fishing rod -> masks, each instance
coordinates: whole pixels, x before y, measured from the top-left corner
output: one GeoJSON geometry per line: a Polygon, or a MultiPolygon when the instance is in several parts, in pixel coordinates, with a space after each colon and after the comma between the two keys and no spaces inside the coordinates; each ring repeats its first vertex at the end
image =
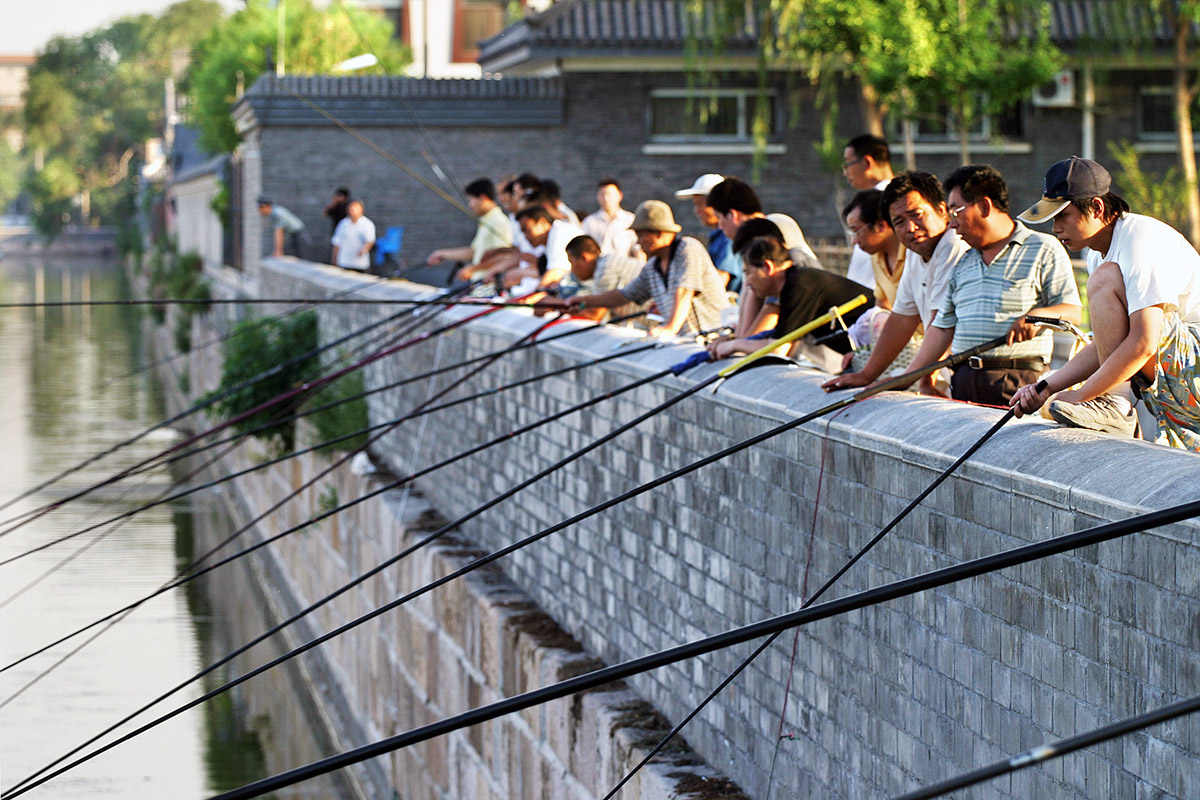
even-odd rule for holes
{"type": "MultiPolygon", "coordinates": [[[[440,538],[452,530],[610,440],[730,374],[759,360],[787,342],[799,338],[829,322],[833,314],[826,314],[782,338],[741,359],[608,433],[446,525],[280,623],[208,667],[202,672],[167,692],[25,779],[19,786],[32,781],[152,706],[209,673],[303,617],[424,546],[440,538]]],[[[410,599],[412,595],[374,611],[294,650],[273,661],[239,677],[105,745],[42,779],[39,783],[102,753],[139,734],[277,665],[381,614],[410,599]]],[[[679,374],[711,359],[707,352],[701,352],[655,377],[662,377],[669,372],[679,374]]],[[[866,302],[865,296],[860,296],[838,309],[842,314],[866,302]]],[[[436,582],[421,591],[428,591],[441,583],[436,582]]]]}
{"type": "MultiPolygon", "coordinates": [[[[53,505],[76,499],[99,488],[115,483],[149,464],[154,463],[171,454],[180,451],[205,438],[235,425],[275,406],[295,399],[370,364],[498,310],[494,308],[487,309],[426,332],[393,346],[378,351],[354,364],[287,390],[253,407],[165,449],[159,453],[122,470],[98,484],[80,491],[53,505]]],[[[211,405],[221,399],[277,372],[301,358],[309,357],[363,333],[364,328],[354,332],[263,372],[249,381],[209,397],[189,409],[130,438],[98,455],[92,457],[49,480],[0,505],[0,509],[49,485],[59,478],[76,471],[121,447],[200,409],[211,405]]],[[[390,317],[367,326],[366,330],[391,321],[390,317]]]]}
{"type": "MultiPolygon", "coordinates": [[[[213,797],[209,800],[245,800],[452,732],[577,693],[793,628],[1002,570],[1200,515],[1200,500],[1068,534],[897,581],[804,609],[764,620],[598,670],[480,707],[247,785],[213,797]]],[[[16,797],[19,792],[2,797],[16,797]]]]}
{"type": "Polygon", "coordinates": [[[927,800],[982,783],[993,778],[1013,773],[1064,756],[1068,754],[1200,711],[1200,694],[1192,697],[1067,738],[1031,749],[1012,757],[900,796],[894,800],[927,800]]]}
{"type": "MultiPolygon", "coordinates": [[[[386,483],[338,506],[273,535],[207,566],[200,568],[200,558],[178,572],[175,580],[150,594],[42,647],[0,668],[2,673],[123,613],[139,606],[152,598],[204,575],[272,543],[388,491],[394,490],[463,459],[499,444],[505,443],[545,425],[658,380],[672,373],[672,368],[668,368],[588,399],[550,415],[540,418],[401,478],[386,483]]],[[[208,556],[230,541],[226,540],[204,555],[208,556]]]]}
{"type": "MultiPolygon", "coordinates": [[[[1010,408],[1007,412],[916,497],[837,570],[820,588],[801,605],[801,610],[810,607],[831,588],[841,577],[872,549],[972,455],[976,452],[1015,415],[1010,408]]],[[[672,740],[706,707],[767,649],[782,635],[782,631],[772,634],[739,663],[709,694],[686,715],[601,799],[612,800],[621,789],[672,740]]],[[[1044,380],[1038,385],[1044,389],[1044,380]]]]}
{"type": "MultiPolygon", "coordinates": [[[[0,536],[6,535],[65,505],[70,501],[80,498],[102,487],[112,485],[125,478],[151,471],[173,463],[174,459],[168,458],[162,452],[119,474],[79,490],[68,497],[54,500],[23,512],[1,522],[0,536]]],[[[222,443],[241,440],[245,437],[279,425],[285,421],[277,415],[273,420],[250,431],[244,431],[222,440],[222,443]]],[[[403,312],[392,317],[418,317],[398,335],[407,335],[434,317],[420,317],[419,311],[412,313],[403,312]]],[[[374,346],[380,336],[363,342],[349,353],[361,352],[374,346]]],[[[265,377],[268,371],[241,383],[233,389],[249,386],[251,381],[265,377]]],[[[311,377],[315,377],[326,368],[317,363],[312,366],[314,373],[311,377]]],[[[191,477],[190,475],[174,481],[168,492],[191,477]]],[[[351,354],[342,354],[337,359],[344,362],[351,358],[351,354]]],[[[384,338],[394,335],[385,329],[384,338]]]]}
{"type": "Polygon", "coordinates": [[[306,304],[313,306],[342,305],[399,305],[420,307],[425,306],[474,305],[501,308],[548,308],[554,310],[563,310],[560,304],[545,302],[522,302],[515,300],[494,300],[474,298],[468,301],[460,301],[441,299],[375,298],[322,298],[301,297],[297,298],[217,298],[205,299],[171,298],[155,299],[127,298],[111,300],[22,302],[0,303],[0,309],[86,307],[165,305],[187,306],[192,305],[236,305],[240,306],[274,304],[283,305],[306,304]]]}
{"type": "MultiPolygon", "coordinates": [[[[302,410],[291,416],[275,420],[220,440],[176,452],[164,451],[116,476],[66,498],[54,501],[0,522],[0,526],[9,526],[18,523],[13,527],[0,530],[0,537],[29,522],[25,518],[35,515],[39,516],[64,504],[121,479],[159,468],[187,458],[221,444],[260,432],[295,419],[329,409],[337,405],[485,361],[497,354],[505,354],[587,332],[603,326],[610,326],[646,315],[644,310],[612,319],[607,322],[578,328],[524,343],[515,348],[503,348],[445,366],[407,377],[325,405],[302,410]]],[[[207,438],[210,434],[206,431],[193,438],[207,438]]],[[[663,344],[660,339],[655,346],[663,344]]]]}
{"type": "MultiPolygon", "coordinates": [[[[307,482],[242,527],[225,540],[193,562],[193,567],[218,551],[228,543],[294,498],[362,450],[405,420],[402,419],[370,439],[360,448],[349,452],[331,464],[307,482]]],[[[438,393],[429,398],[418,410],[434,400],[443,396],[479,372],[489,364],[498,359],[499,355],[477,369],[453,382],[438,393]]],[[[18,695],[64,662],[65,658],[59,660],[46,671],[42,672],[18,691],[18,695]]],[[[560,314],[558,318],[549,321],[529,332],[519,342],[535,337],[537,333],[553,324],[564,315],[560,314]]],[[[0,707],[11,701],[15,695],[0,703],[0,707]]],[[[89,638],[88,642],[93,641],[103,630],[89,638]]],[[[76,652],[88,643],[86,642],[72,652],[76,652]]]]}
{"type": "MultiPolygon", "coordinates": [[[[173,502],[283,462],[407,421],[517,388],[658,347],[662,343],[652,342],[643,345],[535,375],[411,412],[401,417],[380,422],[291,452],[149,502],[110,518],[90,525],[84,528],[40,544],[27,550],[0,560],[1,567],[66,542],[97,529],[161,505],[173,502]]],[[[233,437],[216,441],[172,457],[176,460],[193,456],[199,453],[299,418],[363,397],[367,392],[313,408],[266,424],[233,437]]],[[[16,528],[0,530],[0,535],[5,535],[16,528]]],[[[0,601],[0,610],[9,601],[0,601]]],[[[179,484],[187,481],[186,477],[175,482],[179,484]]],[[[218,458],[208,462],[205,466],[215,463],[218,458]]]]}
{"type": "Polygon", "coordinates": [[[0,511],[13,504],[34,494],[97,461],[140,440],[151,433],[168,427],[236,393],[292,367],[303,363],[332,348],[413,312],[406,309],[351,332],[328,343],[301,354],[258,374],[240,384],[206,398],[186,409],[127,438],[26,490],[0,504],[0,511]]]}
{"type": "MultiPolygon", "coordinates": [[[[309,481],[254,519],[213,548],[193,561],[192,568],[204,561],[248,529],[314,484],[320,479],[352,457],[360,449],[355,449],[336,460],[332,464],[309,481]]],[[[116,620],[108,626],[94,635],[47,669],[37,675],[14,694],[0,703],[0,709],[59,666],[66,660],[120,620],[116,620]]],[[[445,395],[483,369],[486,365],[460,378],[426,401],[425,406],[434,399],[445,395]]],[[[540,331],[553,324],[557,319],[545,323],[524,336],[520,341],[534,337],[540,331]]],[[[378,434],[363,445],[361,450],[405,420],[401,419],[386,430],[378,434]]],[[[501,357],[497,355],[493,361],[501,357]]]]}
{"type": "MultiPolygon", "coordinates": [[[[320,406],[304,408],[275,424],[279,424],[328,410],[337,406],[485,361],[500,350],[487,353],[390,382],[320,406]]],[[[578,327],[553,336],[541,337],[513,348],[501,348],[504,353],[514,352],[594,330],[600,327],[610,326],[646,315],[645,310],[590,326],[578,327]]],[[[614,356],[600,358],[523,380],[531,382],[589,366],[611,357],[618,357],[643,350],[662,346],[667,343],[661,340],[642,346],[633,345],[614,356]]],[[[166,457],[161,463],[167,465],[230,440],[222,439],[166,457]]],[[[468,399],[520,385],[512,384],[500,389],[488,390],[468,399]]],[[[246,432],[252,434],[268,427],[263,426],[246,432]]],[[[425,413],[440,409],[428,409],[425,413]]],[[[358,433],[369,432],[369,428],[358,433]]],[[[620,347],[624,347],[627,343],[622,342],[620,347]]]]}

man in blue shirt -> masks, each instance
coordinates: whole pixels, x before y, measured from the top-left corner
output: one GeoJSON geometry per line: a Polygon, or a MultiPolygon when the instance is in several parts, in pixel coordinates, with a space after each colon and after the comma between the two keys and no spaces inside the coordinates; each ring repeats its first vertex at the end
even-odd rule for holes
{"type": "Polygon", "coordinates": [[[717,215],[707,203],[708,195],[712,188],[724,181],[724,175],[709,173],[700,176],[691,187],[674,192],[679,199],[690,198],[693,204],[694,211],[701,224],[712,229],[708,234],[707,247],[711,260],[718,271],[728,277],[726,287],[727,291],[736,293],[740,292],[743,282],[743,268],[741,258],[732,252],[731,241],[719,227],[717,215]]]}

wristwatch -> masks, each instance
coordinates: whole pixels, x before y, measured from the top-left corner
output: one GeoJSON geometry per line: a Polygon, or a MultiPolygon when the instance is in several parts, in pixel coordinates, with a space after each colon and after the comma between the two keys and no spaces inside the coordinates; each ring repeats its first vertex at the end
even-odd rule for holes
{"type": "Polygon", "coordinates": [[[780,300],[779,296],[769,296],[764,298],[763,303],[765,305],[780,305],[780,300]]]}

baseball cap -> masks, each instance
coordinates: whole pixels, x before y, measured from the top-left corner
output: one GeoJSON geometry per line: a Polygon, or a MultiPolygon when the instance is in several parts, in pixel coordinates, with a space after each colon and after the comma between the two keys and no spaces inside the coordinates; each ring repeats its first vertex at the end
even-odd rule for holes
{"type": "Polygon", "coordinates": [[[724,176],[713,173],[706,173],[697,178],[693,185],[689,188],[676,191],[674,196],[681,198],[696,196],[707,196],[715,186],[724,181],[724,176]]]}
{"type": "Polygon", "coordinates": [[[1101,197],[1109,191],[1111,186],[1111,177],[1108,171],[1097,162],[1076,156],[1072,156],[1057,162],[1050,167],[1044,178],[1042,199],[1020,214],[1018,218],[1026,222],[1035,223],[1043,222],[1055,216],[1073,200],[1101,197]]]}

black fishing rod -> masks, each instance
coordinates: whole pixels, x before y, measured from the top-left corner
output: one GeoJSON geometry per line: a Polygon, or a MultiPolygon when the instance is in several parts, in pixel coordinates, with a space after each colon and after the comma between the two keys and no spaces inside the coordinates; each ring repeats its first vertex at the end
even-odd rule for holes
{"type": "MultiPolygon", "coordinates": [[[[946,360],[877,386],[866,389],[854,396],[715,454],[590,509],[565,521],[473,562],[461,569],[364,615],[285,654],[164,715],[72,764],[86,760],[282,663],[446,583],[621,502],[799,425],[819,416],[904,383],[970,357],[997,343],[987,343],[946,360]]],[[[446,525],[410,547],[277,625],[208,669],[214,669],[416,550],[435,540],[604,443],[689,396],[727,377],[741,367],[754,362],[775,349],[779,343],[773,343],[736,362],[602,437],[446,525]]],[[[709,354],[701,352],[670,369],[677,374],[709,360],[709,354]]],[[[132,717],[128,717],[43,769],[50,769],[132,717]]],[[[811,329],[827,323],[828,318],[820,318],[787,335],[789,339],[799,338],[811,329]]],[[[193,678],[167,693],[172,694],[198,678],[193,678]]],[[[141,713],[147,706],[133,713],[141,713]]]]}
{"type": "Polygon", "coordinates": [[[1068,754],[1200,711],[1200,694],[1180,701],[1046,745],[1033,748],[1015,756],[900,796],[894,800],[927,800],[982,783],[991,779],[1016,772],[1068,754]]]}
{"type": "Polygon", "coordinates": [[[292,534],[386,492],[400,488],[418,479],[484,450],[509,441],[543,426],[658,380],[672,373],[669,368],[591,398],[547,416],[540,418],[401,478],[381,485],[361,495],[217,561],[201,568],[200,563],[228,543],[227,539],[178,572],[173,581],[150,594],[42,647],[0,668],[2,673],[134,608],[159,595],[202,576],[292,534]]]}
{"type": "MultiPolygon", "coordinates": [[[[69,497],[53,501],[0,522],[0,526],[9,526],[0,531],[2,536],[63,505],[68,502],[122,479],[166,466],[222,444],[261,432],[295,419],[335,407],[340,404],[348,402],[488,360],[498,354],[506,354],[607,326],[644,316],[646,312],[641,311],[591,326],[582,327],[521,344],[517,348],[505,347],[485,354],[411,376],[320,406],[301,410],[295,414],[269,422],[223,439],[183,450],[169,449],[97,484],[91,486],[69,497]]],[[[192,437],[191,442],[207,437],[211,433],[207,431],[192,437]]],[[[417,326],[427,321],[430,317],[418,321],[417,326]]],[[[358,433],[368,432],[369,428],[358,433]]]]}
{"type": "MultiPolygon", "coordinates": [[[[332,463],[308,481],[235,532],[225,540],[193,562],[193,566],[203,561],[222,548],[228,543],[313,485],[346,461],[397,426],[405,420],[402,419],[370,439],[360,448],[349,452],[332,463]]],[[[448,393],[501,357],[501,353],[470,373],[461,377],[425,401],[418,410],[448,393]]],[[[531,331],[519,340],[518,344],[533,338],[540,332],[556,322],[565,315],[561,314],[556,319],[547,322],[531,331]]],[[[63,663],[65,657],[52,665],[50,670],[44,671],[19,690],[18,694],[44,677],[47,673],[63,663]]],[[[101,634],[103,630],[90,637],[89,642],[101,634]]],[[[14,698],[9,697],[0,706],[6,704],[14,698]]],[[[78,652],[86,642],[72,652],[78,652]]]]}
{"type": "MultiPolygon", "coordinates": [[[[492,307],[423,333],[394,346],[380,350],[351,365],[311,381],[307,381],[167,448],[160,452],[118,472],[109,478],[59,501],[55,505],[76,499],[99,488],[113,484],[149,464],[154,463],[171,454],[180,451],[205,438],[235,425],[264,411],[313,391],[370,364],[498,310],[492,307]]],[[[219,393],[113,447],[98,455],[92,457],[0,506],[1,509],[106,455],[146,435],[153,430],[166,426],[182,417],[206,407],[254,382],[276,373],[301,357],[297,357],[264,372],[247,382],[219,393]]],[[[302,357],[309,358],[363,332],[393,320],[389,317],[313,350],[302,357]]]]}
{"type": "Polygon", "coordinates": [[[314,306],[329,305],[397,305],[420,307],[427,306],[474,305],[498,308],[510,307],[521,308],[549,308],[560,312],[563,307],[557,303],[522,302],[518,300],[502,301],[483,299],[474,299],[466,303],[443,299],[371,298],[324,298],[298,297],[294,298],[223,298],[201,299],[177,298],[151,299],[129,298],[110,300],[19,302],[0,303],[0,309],[82,307],[165,305],[237,305],[241,306],[250,305],[277,304],[285,305],[306,304],[314,306]]]}
{"type": "MultiPolygon", "coordinates": [[[[140,440],[151,433],[168,427],[211,406],[215,403],[298,364],[302,363],[328,350],[378,327],[392,322],[412,312],[407,309],[363,327],[264,371],[244,382],[205,399],[184,410],[129,437],[24,491],[0,504],[0,511],[51,485],[101,459],[140,440]]],[[[255,413],[264,409],[254,409],[255,413]]],[[[73,496],[67,499],[77,499],[73,496]]],[[[171,447],[168,452],[175,450],[171,447]]]]}
{"type": "MultiPolygon", "coordinates": [[[[247,785],[215,796],[209,800],[245,800],[440,736],[548,702],[793,628],[1063,553],[1195,517],[1200,515],[1200,500],[1023,546],[888,584],[654,653],[483,706],[247,785]]],[[[30,785],[2,797],[15,797],[34,786],[30,785]]]]}
{"type": "MultiPolygon", "coordinates": [[[[508,353],[530,348],[553,341],[591,331],[643,316],[648,312],[642,311],[591,326],[580,327],[552,336],[542,337],[514,348],[504,348],[420,373],[408,376],[320,406],[305,408],[275,424],[291,421],[386,391],[482,362],[499,352],[508,353]]],[[[631,353],[663,345],[662,340],[643,346],[631,346],[614,355],[601,358],[525,380],[531,382],[591,365],[609,358],[618,358],[631,353]]],[[[167,465],[228,441],[229,437],[172,455],[162,460],[161,465],[167,465]]],[[[522,384],[514,383],[500,389],[488,390],[462,400],[464,401],[508,388],[513,388],[522,384]]],[[[246,431],[251,434],[264,430],[269,426],[262,426],[246,431]]],[[[421,413],[429,413],[442,407],[437,407],[421,413]]],[[[370,432],[370,427],[358,433],[370,432]]]]}
{"type": "MultiPolygon", "coordinates": [[[[620,426],[478,507],[451,522],[276,625],[143,706],[24,780],[18,787],[32,781],[151,707],[215,670],[346,592],[408,556],[413,552],[444,536],[456,527],[477,516],[578,458],[717,381],[722,376],[717,373],[620,426]]],[[[282,662],[277,660],[243,675],[149,722],[39,780],[35,785],[98,755],[271,668],[282,662]]],[[[284,661],[391,609],[390,605],[371,614],[286,654],[284,661]]],[[[673,373],[678,374],[709,359],[708,353],[700,353],[680,364],[656,374],[645,381],[656,380],[673,373]]]]}
{"type": "MultiPolygon", "coordinates": [[[[1,567],[71,540],[105,526],[131,517],[155,507],[173,502],[289,460],[404,422],[527,385],[658,347],[660,343],[648,343],[640,346],[542,373],[431,406],[311,445],[217,478],[159,498],[84,528],[40,544],[22,552],[0,560],[1,567]]],[[[330,403],[270,422],[232,437],[203,445],[172,457],[169,461],[191,457],[210,449],[234,442],[293,420],[363,397],[367,392],[330,403]]],[[[219,456],[174,484],[184,483],[194,474],[219,460],[219,456]]],[[[17,527],[0,530],[0,535],[6,535],[17,527]]],[[[0,602],[0,610],[11,599],[0,602]]]]}
{"type": "MultiPolygon", "coordinates": [[[[851,568],[872,549],[972,455],[977,451],[1015,415],[1010,408],[987,432],[977,440],[899,513],[849,559],[809,598],[799,608],[806,609],[819,599],[851,568]]],[[[624,785],[630,780],[668,744],[709,704],[782,635],[782,631],[771,635],[761,643],[698,704],[690,711],[601,799],[612,800],[624,785]]],[[[1044,381],[1039,384],[1044,389],[1044,381]]]]}

